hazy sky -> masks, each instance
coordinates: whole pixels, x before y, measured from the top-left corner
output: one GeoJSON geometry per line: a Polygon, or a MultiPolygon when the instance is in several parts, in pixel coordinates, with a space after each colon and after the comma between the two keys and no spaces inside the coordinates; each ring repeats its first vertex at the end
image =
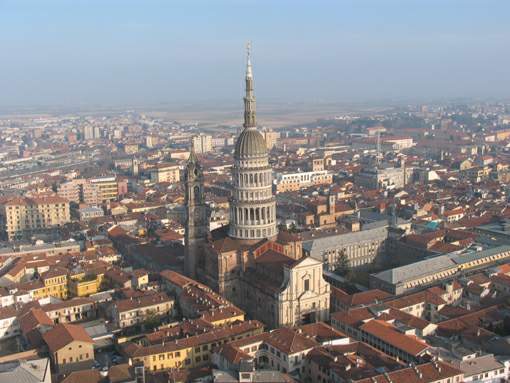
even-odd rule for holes
{"type": "Polygon", "coordinates": [[[303,101],[307,102],[354,101],[403,98],[510,97],[510,0],[402,0],[302,1],[256,0],[204,1],[100,0],[94,1],[0,0],[0,106],[61,105],[144,105],[195,101],[218,102],[236,100],[242,96],[245,40],[252,40],[256,96],[259,101],[303,101]]]}

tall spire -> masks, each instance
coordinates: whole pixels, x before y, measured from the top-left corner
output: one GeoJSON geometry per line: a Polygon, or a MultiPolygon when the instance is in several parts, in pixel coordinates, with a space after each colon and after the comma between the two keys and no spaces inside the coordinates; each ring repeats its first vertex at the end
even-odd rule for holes
{"type": "Polygon", "coordinates": [[[251,44],[249,41],[246,46],[247,52],[247,60],[246,75],[245,79],[246,83],[246,94],[244,98],[244,128],[256,128],[256,111],[255,98],[253,92],[253,77],[251,59],[251,44]]]}
{"type": "Polygon", "coordinates": [[[249,40],[246,45],[247,63],[246,75],[247,79],[248,77],[252,78],[252,74],[251,55],[251,43],[249,40]]]}
{"type": "Polygon", "coordinates": [[[195,152],[194,144],[194,140],[192,138],[191,142],[191,146],[190,153],[188,160],[188,163],[198,163],[198,159],[195,152]]]}

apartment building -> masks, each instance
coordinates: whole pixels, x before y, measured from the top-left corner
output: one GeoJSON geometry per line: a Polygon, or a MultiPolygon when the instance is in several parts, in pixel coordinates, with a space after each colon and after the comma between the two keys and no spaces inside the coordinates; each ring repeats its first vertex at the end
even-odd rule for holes
{"type": "Polygon", "coordinates": [[[77,203],[85,203],[89,205],[98,205],[105,201],[109,201],[117,199],[119,195],[127,194],[127,181],[118,179],[115,177],[96,177],[98,178],[84,179],[75,179],[60,185],[58,191],[58,195],[70,201],[77,203]]]}
{"type": "Polygon", "coordinates": [[[70,323],[85,320],[90,320],[95,318],[96,314],[96,309],[94,301],[88,298],[76,298],[73,299],[56,303],[52,303],[42,306],[42,309],[55,324],[64,323],[70,323]]]}
{"type": "Polygon", "coordinates": [[[453,367],[447,363],[439,361],[432,361],[434,362],[425,363],[418,366],[412,366],[394,371],[381,373],[370,378],[361,378],[363,379],[352,380],[353,383],[369,383],[380,382],[407,383],[411,382],[422,383],[459,383],[467,380],[464,379],[464,374],[458,369],[453,367]]]}
{"type": "Polygon", "coordinates": [[[374,319],[360,326],[361,336],[361,340],[384,352],[385,353],[408,363],[416,363],[422,361],[430,347],[426,342],[410,333],[406,333],[401,328],[397,328],[396,325],[380,320],[374,319]]]}
{"type": "Polygon", "coordinates": [[[67,373],[76,370],[91,368],[94,361],[94,343],[83,327],[78,325],[63,324],[59,324],[52,329],[44,333],[42,337],[48,348],[53,368],[53,370],[62,373],[67,373]]]}
{"type": "Polygon", "coordinates": [[[41,278],[40,278],[44,285],[44,290],[43,294],[47,296],[51,296],[56,297],[62,299],[66,299],[68,295],[67,277],[68,271],[66,268],[59,267],[53,267],[41,275],[41,278]]]}
{"type": "Polygon", "coordinates": [[[115,322],[119,328],[123,328],[143,323],[145,321],[153,317],[159,317],[171,315],[174,305],[174,300],[170,298],[164,293],[151,293],[139,297],[123,299],[115,302],[113,305],[111,314],[115,322]]]}
{"type": "Polygon", "coordinates": [[[98,188],[98,192],[100,201],[109,201],[117,199],[118,196],[127,193],[127,182],[119,180],[115,177],[100,177],[98,178],[93,178],[89,180],[90,184],[94,185],[98,188]]]}
{"type": "Polygon", "coordinates": [[[68,270],[60,267],[53,267],[47,271],[42,273],[40,277],[29,282],[16,284],[15,287],[19,290],[28,292],[32,300],[37,300],[50,297],[50,296],[65,300],[68,296],[67,275],[68,270]]]}
{"type": "Polygon", "coordinates": [[[343,345],[322,346],[313,349],[306,357],[303,363],[304,367],[302,377],[304,382],[347,382],[354,381],[362,377],[368,377],[381,374],[377,371],[394,371],[401,368],[405,368],[405,366],[393,358],[370,346],[361,342],[353,342],[343,345]]]}
{"type": "Polygon", "coordinates": [[[342,333],[321,322],[293,328],[282,328],[238,340],[221,346],[212,356],[212,362],[222,370],[235,371],[241,371],[243,362],[253,362],[257,369],[276,371],[297,375],[301,375],[307,355],[316,348],[324,344],[333,345],[344,345],[349,344],[349,339],[342,333]]]}
{"type": "Polygon", "coordinates": [[[40,195],[42,196],[22,197],[16,197],[8,200],[0,204],[0,226],[3,236],[9,240],[21,239],[31,235],[35,232],[38,232],[53,228],[59,227],[71,221],[70,215],[69,202],[65,199],[59,196],[49,195],[40,195]]]}
{"type": "Polygon", "coordinates": [[[166,163],[162,163],[154,166],[150,171],[150,176],[151,182],[156,183],[166,182],[171,183],[176,183],[180,181],[180,170],[178,165],[166,163]]]}
{"type": "Polygon", "coordinates": [[[204,366],[210,363],[212,353],[214,348],[226,343],[263,333],[263,324],[255,320],[251,320],[216,329],[197,335],[186,338],[149,346],[141,346],[131,343],[127,345],[124,349],[131,362],[142,362],[147,370],[155,371],[175,368],[186,369],[204,366]]]}
{"type": "Polygon", "coordinates": [[[267,147],[268,150],[270,150],[277,145],[277,143],[280,137],[280,133],[272,130],[265,130],[261,132],[263,134],[267,147]]]}
{"type": "Polygon", "coordinates": [[[99,292],[102,282],[104,278],[104,273],[91,274],[87,274],[84,272],[72,275],[68,283],[69,289],[70,294],[75,297],[85,297],[95,293],[99,292]]]}
{"type": "Polygon", "coordinates": [[[326,170],[314,171],[290,173],[278,173],[276,179],[276,189],[277,193],[296,191],[309,187],[321,185],[330,185],[333,181],[333,175],[326,170]]]}
{"type": "Polygon", "coordinates": [[[212,136],[208,135],[200,134],[198,135],[197,135],[192,138],[192,142],[195,152],[201,154],[209,152],[213,150],[213,147],[212,136]]]}
{"type": "Polygon", "coordinates": [[[14,306],[10,306],[6,307],[0,307],[0,340],[3,339],[9,338],[20,334],[20,330],[19,324],[17,318],[17,311],[14,306]]]}

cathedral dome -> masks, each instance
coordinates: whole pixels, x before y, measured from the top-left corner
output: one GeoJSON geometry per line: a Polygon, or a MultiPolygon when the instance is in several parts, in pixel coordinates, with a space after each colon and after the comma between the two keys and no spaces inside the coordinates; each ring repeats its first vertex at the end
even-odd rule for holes
{"type": "Polygon", "coordinates": [[[254,128],[245,128],[240,135],[236,143],[235,152],[235,158],[249,158],[254,157],[265,156],[268,154],[267,149],[266,142],[264,138],[261,133],[254,128]]]}

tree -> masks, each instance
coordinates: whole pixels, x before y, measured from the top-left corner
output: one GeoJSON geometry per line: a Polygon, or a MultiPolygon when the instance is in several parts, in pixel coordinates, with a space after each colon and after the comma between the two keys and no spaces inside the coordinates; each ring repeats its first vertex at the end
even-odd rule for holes
{"type": "Polygon", "coordinates": [[[162,318],[154,313],[149,313],[145,319],[142,323],[142,329],[146,331],[150,331],[156,328],[161,324],[161,320],[162,318]]]}
{"type": "Polygon", "coordinates": [[[343,277],[350,278],[351,270],[350,263],[347,255],[343,249],[340,252],[338,257],[334,265],[334,269],[333,272],[338,275],[343,277]]]}
{"type": "Polygon", "coordinates": [[[294,222],[290,225],[290,226],[288,230],[290,234],[291,233],[298,233],[298,230],[294,222]]]}

